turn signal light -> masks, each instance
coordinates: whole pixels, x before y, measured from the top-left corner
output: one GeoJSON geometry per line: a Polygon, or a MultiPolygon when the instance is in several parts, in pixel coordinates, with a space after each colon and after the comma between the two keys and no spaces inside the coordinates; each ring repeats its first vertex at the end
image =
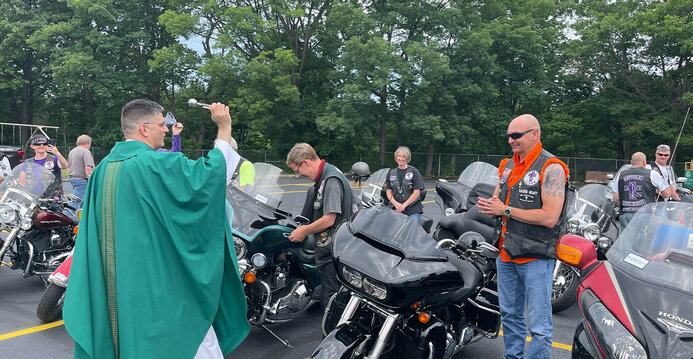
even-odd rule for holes
{"type": "Polygon", "coordinates": [[[583,254],[581,250],[572,247],[565,244],[559,243],[556,249],[557,258],[571,265],[576,266],[579,264],[583,254]]]}
{"type": "Polygon", "coordinates": [[[75,226],[73,229],[73,233],[76,235],[78,232],[78,227],[80,226],[75,226]]]}
{"type": "Polygon", "coordinates": [[[418,318],[420,323],[425,324],[429,322],[430,320],[430,316],[428,313],[424,312],[423,312],[419,314],[418,318]]]}
{"type": "Polygon", "coordinates": [[[421,305],[420,302],[421,301],[417,301],[411,305],[411,308],[415,310],[419,309],[421,305]]]}
{"type": "Polygon", "coordinates": [[[254,283],[256,279],[256,275],[253,273],[251,272],[249,272],[244,275],[244,279],[246,283],[254,283]]]}

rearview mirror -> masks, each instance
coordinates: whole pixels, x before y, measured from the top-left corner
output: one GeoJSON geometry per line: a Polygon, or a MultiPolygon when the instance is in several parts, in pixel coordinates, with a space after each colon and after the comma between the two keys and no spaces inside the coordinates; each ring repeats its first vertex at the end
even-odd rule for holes
{"type": "Polygon", "coordinates": [[[606,179],[611,180],[615,179],[614,178],[614,174],[609,173],[609,174],[606,175],[606,179]]]}
{"type": "Polygon", "coordinates": [[[678,177],[676,182],[680,184],[686,183],[688,180],[688,178],[684,177],[678,177]]]}

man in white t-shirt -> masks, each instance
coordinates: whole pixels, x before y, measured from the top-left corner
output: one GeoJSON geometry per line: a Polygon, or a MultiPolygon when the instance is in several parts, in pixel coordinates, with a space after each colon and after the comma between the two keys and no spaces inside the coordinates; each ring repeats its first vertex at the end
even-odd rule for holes
{"type": "Polygon", "coordinates": [[[652,170],[660,174],[672,190],[672,194],[671,198],[675,199],[680,201],[680,197],[676,192],[676,177],[672,167],[667,165],[667,163],[670,159],[670,146],[663,144],[657,147],[655,155],[655,162],[651,163],[652,170]]]}

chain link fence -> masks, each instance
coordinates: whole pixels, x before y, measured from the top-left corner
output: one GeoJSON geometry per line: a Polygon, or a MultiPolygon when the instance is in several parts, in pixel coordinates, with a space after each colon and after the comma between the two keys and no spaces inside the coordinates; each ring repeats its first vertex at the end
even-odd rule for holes
{"type": "MultiPolygon", "coordinates": [[[[426,177],[440,177],[456,179],[464,169],[470,164],[477,161],[486,162],[496,166],[508,155],[464,154],[434,153],[435,154],[419,153],[414,152],[412,156],[411,165],[417,168],[426,177]]],[[[587,172],[614,173],[623,165],[630,162],[622,159],[584,158],[576,157],[558,157],[569,167],[571,182],[580,183],[585,181],[587,172]]],[[[366,155],[356,155],[334,162],[327,158],[328,162],[332,163],[345,172],[349,172],[353,163],[361,161],[368,163],[372,172],[384,167],[395,167],[394,152],[385,152],[385,164],[381,167],[378,152],[366,155]]],[[[240,150],[238,154],[252,162],[263,162],[272,164],[287,171],[289,170],[285,164],[286,154],[275,151],[249,150],[240,150]]],[[[197,159],[206,155],[210,149],[184,150],[182,151],[189,159],[197,159]]],[[[109,153],[110,149],[92,147],[92,152],[97,163],[109,153]]],[[[678,176],[683,176],[684,170],[684,162],[677,162],[673,168],[678,176]]],[[[61,146],[60,150],[64,155],[68,154],[70,148],[61,146]]]]}

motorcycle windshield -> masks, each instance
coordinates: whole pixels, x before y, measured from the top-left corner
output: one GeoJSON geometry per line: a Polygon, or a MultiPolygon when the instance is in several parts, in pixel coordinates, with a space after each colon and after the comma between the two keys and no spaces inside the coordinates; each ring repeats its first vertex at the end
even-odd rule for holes
{"type": "Polygon", "coordinates": [[[569,206],[567,214],[568,218],[578,220],[585,223],[591,222],[593,214],[601,215],[600,211],[604,208],[604,204],[608,201],[612,199],[612,192],[607,186],[600,184],[589,184],[580,188],[576,194],[573,203],[569,206]]]}
{"type": "Polygon", "coordinates": [[[240,187],[237,180],[233,182],[233,186],[253,199],[270,207],[280,209],[289,213],[295,212],[296,208],[300,208],[304,197],[296,195],[296,192],[305,193],[307,188],[295,189],[296,184],[291,182],[295,175],[288,174],[281,169],[271,164],[258,162],[252,164],[255,171],[254,184],[248,184],[240,187]]]}
{"type": "Polygon", "coordinates": [[[675,202],[665,202],[651,203],[644,206],[637,212],[607,254],[610,263],[638,279],[683,290],[689,293],[693,291],[693,203],[675,202]]]}
{"type": "Polygon", "coordinates": [[[359,198],[363,199],[366,198],[371,198],[377,201],[381,201],[381,193],[383,186],[386,182],[389,168],[383,168],[370,175],[370,176],[363,184],[360,194],[359,198]]]}
{"type": "Polygon", "coordinates": [[[459,175],[458,182],[467,186],[470,188],[479,183],[484,183],[489,184],[495,187],[498,183],[499,177],[498,168],[495,166],[485,162],[474,162],[466,167],[464,171],[459,175]]]}
{"type": "Polygon", "coordinates": [[[28,206],[39,198],[46,196],[51,195],[60,184],[56,179],[54,172],[44,166],[33,163],[25,163],[18,164],[13,170],[10,175],[6,177],[0,185],[0,192],[2,195],[0,198],[0,203],[13,202],[28,206]]]}

